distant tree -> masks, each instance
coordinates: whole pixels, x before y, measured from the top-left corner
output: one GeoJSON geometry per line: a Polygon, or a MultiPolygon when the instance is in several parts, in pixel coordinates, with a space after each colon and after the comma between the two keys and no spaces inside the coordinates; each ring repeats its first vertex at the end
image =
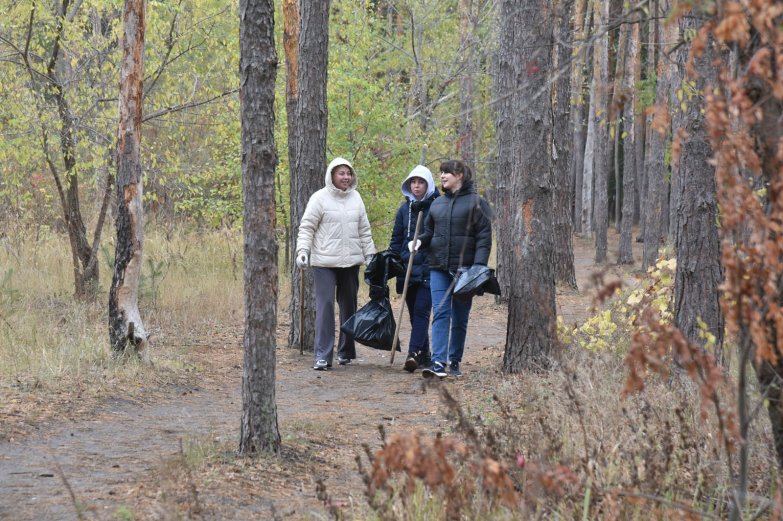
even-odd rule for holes
{"type": "Polygon", "coordinates": [[[551,105],[551,85],[553,26],[549,4],[543,0],[502,0],[499,10],[499,66],[495,72],[498,87],[511,86],[505,93],[512,100],[497,107],[497,135],[510,134],[509,149],[501,152],[508,155],[511,167],[503,174],[508,176],[509,203],[512,209],[498,224],[498,228],[508,230],[506,248],[513,252],[509,280],[507,336],[503,367],[506,372],[514,373],[548,365],[550,355],[556,343],[555,281],[553,263],[553,166],[552,162],[553,124],[551,105]]]}
{"type": "MultiPolygon", "coordinates": [[[[293,132],[295,159],[291,164],[290,191],[292,233],[291,238],[293,255],[300,221],[310,196],[324,185],[324,177],[326,169],[326,137],[328,125],[327,80],[330,0],[300,0],[300,26],[298,54],[298,63],[307,65],[298,68],[298,94],[296,104],[295,128],[289,128],[289,133],[293,132]]],[[[308,270],[302,270],[292,262],[292,279],[290,314],[289,346],[298,348],[301,342],[308,350],[312,349],[314,338],[315,310],[312,277],[308,270]],[[305,275],[304,295],[300,295],[300,278],[305,275]],[[299,308],[304,305],[303,323],[300,327],[299,308]]]]}
{"type": "Polygon", "coordinates": [[[242,413],[239,448],[239,454],[252,456],[260,452],[278,452],[281,441],[278,428],[275,391],[277,304],[278,292],[278,269],[274,178],[278,159],[274,140],[274,107],[277,60],[274,41],[274,4],[272,0],[241,0],[239,8],[240,26],[240,100],[241,104],[244,253],[244,359],[242,389],[242,413]]]}
{"type": "Polygon", "coordinates": [[[584,43],[585,35],[585,28],[589,26],[590,10],[586,9],[587,0],[576,0],[573,28],[573,43],[579,47],[571,62],[571,84],[570,91],[572,108],[570,114],[573,144],[572,143],[573,157],[571,163],[574,194],[573,214],[572,216],[574,231],[582,233],[582,194],[585,142],[584,110],[587,105],[584,94],[584,65],[587,47],[584,43]]]}
{"type": "Polygon", "coordinates": [[[621,216],[620,236],[618,250],[618,264],[634,264],[632,245],[633,218],[637,188],[636,142],[637,132],[636,133],[638,98],[635,87],[639,58],[639,23],[632,23],[626,40],[625,57],[625,64],[622,89],[624,97],[623,112],[623,198],[621,216]]]}
{"type": "Polygon", "coordinates": [[[570,74],[561,73],[563,69],[568,71],[567,64],[571,54],[571,34],[569,26],[573,4],[573,0],[559,0],[555,5],[554,11],[556,36],[553,48],[552,70],[560,75],[554,82],[552,88],[553,135],[554,139],[552,160],[555,175],[554,184],[554,243],[553,262],[556,281],[573,288],[577,287],[575,273],[572,240],[573,231],[572,216],[572,203],[574,196],[572,178],[572,134],[570,130],[570,74]]]}
{"type": "Polygon", "coordinates": [[[142,102],[144,70],[144,47],[146,24],[145,0],[125,0],[122,18],[122,35],[121,39],[122,57],[120,68],[119,103],[119,122],[117,134],[117,173],[116,177],[117,195],[116,240],[114,269],[109,297],[109,332],[112,349],[116,353],[124,352],[127,346],[132,346],[135,351],[147,358],[147,335],[138,309],[138,289],[142,269],[144,234],[143,189],[140,153],[141,144],[142,102]]]}
{"type": "Polygon", "coordinates": [[[609,138],[609,33],[608,29],[609,21],[609,0],[595,0],[594,7],[595,31],[593,84],[594,98],[590,101],[594,105],[597,119],[595,129],[595,143],[593,223],[595,231],[595,259],[597,263],[605,262],[607,257],[608,203],[608,182],[611,159],[611,146],[609,138]]]}

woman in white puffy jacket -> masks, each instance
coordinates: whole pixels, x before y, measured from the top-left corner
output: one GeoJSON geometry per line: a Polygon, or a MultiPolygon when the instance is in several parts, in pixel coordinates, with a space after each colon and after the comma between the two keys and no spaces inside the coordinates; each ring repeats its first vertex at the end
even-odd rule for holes
{"type": "MultiPolygon", "coordinates": [[[[345,159],[338,157],[329,164],[325,176],[325,186],[310,197],[299,227],[296,249],[296,262],[299,267],[312,266],[315,285],[316,314],[314,355],[315,359],[314,370],[325,370],[332,366],[335,335],[334,310],[335,294],[338,303],[341,325],[356,312],[359,281],[359,268],[362,263],[367,263],[376,251],[364,203],[356,189],[358,178],[351,164],[345,159]]],[[[354,340],[340,332],[337,355],[339,365],[349,364],[356,356],[354,340]]]]}

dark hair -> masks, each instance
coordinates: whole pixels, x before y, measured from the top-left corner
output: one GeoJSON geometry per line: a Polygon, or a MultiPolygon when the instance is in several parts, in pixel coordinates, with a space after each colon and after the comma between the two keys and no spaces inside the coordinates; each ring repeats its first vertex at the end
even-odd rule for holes
{"type": "Polygon", "coordinates": [[[440,164],[440,172],[455,174],[462,174],[463,176],[462,181],[463,185],[472,181],[472,171],[463,161],[457,160],[448,160],[440,164]]]}

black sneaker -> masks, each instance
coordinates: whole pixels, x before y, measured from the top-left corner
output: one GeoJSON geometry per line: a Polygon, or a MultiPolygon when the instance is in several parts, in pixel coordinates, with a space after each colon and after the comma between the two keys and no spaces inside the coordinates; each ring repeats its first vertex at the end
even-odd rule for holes
{"type": "Polygon", "coordinates": [[[429,351],[425,352],[421,352],[417,353],[416,358],[417,365],[420,367],[427,367],[432,364],[431,357],[429,351]]]}
{"type": "Polygon", "coordinates": [[[343,358],[338,356],[337,360],[339,365],[348,365],[352,363],[352,359],[348,358],[343,358]]]}
{"type": "Polygon", "coordinates": [[[406,372],[412,373],[418,368],[418,364],[415,356],[409,356],[405,362],[403,368],[406,372]]]}
{"type": "Polygon", "coordinates": [[[440,378],[446,378],[447,374],[445,366],[439,362],[434,362],[431,366],[422,370],[422,374],[424,378],[431,378],[436,376],[440,378]]]}
{"type": "Polygon", "coordinates": [[[460,363],[458,362],[452,361],[450,364],[450,372],[453,377],[458,378],[462,378],[463,374],[460,369],[460,363]]]}

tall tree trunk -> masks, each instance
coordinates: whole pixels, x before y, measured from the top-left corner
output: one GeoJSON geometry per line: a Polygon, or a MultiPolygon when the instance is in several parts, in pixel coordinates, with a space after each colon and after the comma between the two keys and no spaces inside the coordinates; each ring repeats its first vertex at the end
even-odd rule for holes
{"type": "MultiPolygon", "coordinates": [[[[679,182],[675,185],[679,190],[675,238],[677,262],[674,295],[675,323],[691,342],[703,346],[705,342],[701,324],[714,336],[717,359],[721,360],[724,331],[724,319],[720,306],[721,285],[723,280],[723,271],[720,260],[720,241],[718,225],[718,210],[714,167],[709,163],[714,154],[707,138],[706,122],[704,116],[704,93],[716,83],[717,77],[713,61],[714,54],[708,45],[701,57],[694,59],[696,77],[688,78],[696,83],[683,96],[685,111],[682,120],[685,125],[678,164],[679,182]]],[[[701,19],[694,16],[684,15],[680,20],[681,34],[695,33],[701,25],[701,19]]],[[[688,58],[689,44],[678,51],[676,60],[683,68],[688,58]]]]}
{"type": "Polygon", "coordinates": [[[117,238],[115,252],[115,264],[109,298],[109,335],[112,348],[115,353],[124,352],[129,345],[144,358],[148,359],[147,336],[138,308],[138,289],[142,266],[143,242],[143,189],[140,155],[143,81],[144,76],[145,0],[126,0],[123,8],[122,58],[120,69],[119,104],[119,121],[117,139],[117,170],[116,181],[118,206],[116,222],[117,238]]]}
{"type": "MultiPolygon", "coordinates": [[[[297,108],[296,144],[295,149],[297,155],[291,175],[291,223],[297,223],[290,239],[295,242],[298,232],[298,226],[310,196],[323,186],[326,167],[326,134],[328,126],[328,112],[326,92],[327,83],[329,0],[302,0],[300,6],[301,18],[299,48],[299,63],[306,63],[307,67],[299,67],[298,79],[299,93],[297,108]]],[[[309,351],[314,344],[315,309],[312,276],[309,271],[298,268],[292,262],[292,296],[289,311],[291,318],[291,327],[289,331],[289,346],[298,348],[301,342],[309,351]],[[304,295],[300,295],[300,277],[305,273],[304,295]],[[303,323],[299,323],[299,306],[304,306],[303,323]]]]}
{"type": "MultiPolygon", "coordinates": [[[[647,178],[647,194],[644,202],[646,211],[644,234],[644,249],[642,269],[655,265],[661,247],[665,242],[667,231],[668,213],[667,209],[668,191],[669,186],[667,182],[668,168],[665,162],[665,152],[671,124],[669,113],[669,105],[671,70],[667,60],[659,59],[657,68],[656,103],[651,125],[654,129],[650,134],[649,156],[646,162],[647,178]]],[[[667,24],[659,24],[659,52],[665,52],[664,46],[667,42],[673,46],[673,40],[667,40],[667,24]]],[[[669,0],[663,0],[660,12],[667,13],[669,9],[669,0]]]]}
{"type": "MultiPolygon", "coordinates": [[[[494,105],[497,150],[495,188],[495,196],[496,222],[500,224],[495,227],[497,246],[496,262],[497,266],[497,277],[502,294],[496,300],[500,302],[507,302],[511,290],[514,247],[511,227],[503,224],[513,222],[511,189],[512,183],[510,174],[515,162],[513,145],[518,127],[514,111],[514,91],[517,87],[516,80],[511,71],[515,70],[515,58],[512,39],[500,35],[492,73],[494,96],[497,101],[494,105]]],[[[503,23],[501,12],[499,8],[497,13],[498,23],[503,23]]]]}
{"type": "Polygon", "coordinates": [[[553,170],[552,159],[553,127],[550,100],[550,78],[552,58],[549,46],[553,44],[552,14],[544,0],[531,0],[521,3],[515,0],[502,0],[501,5],[500,53],[511,53],[501,60],[511,65],[496,71],[500,76],[511,75],[498,83],[514,83],[510,116],[519,130],[513,134],[511,145],[511,168],[507,173],[510,179],[512,211],[511,220],[500,223],[500,228],[509,228],[513,247],[508,313],[507,338],[503,366],[505,372],[515,373],[527,369],[546,367],[556,343],[555,279],[552,266],[553,246],[553,170]]]}
{"type": "MultiPolygon", "coordinates": [[[[293,173],[297,155],[296,149],[298,132],[297,125],[298,82],[300,21],[299,10],[299,0],[283,0],[282,8],[283,22],[283,45],[286,69],[286,111],[288,132],[287,137],[289,173],[293,173]]],[[[291,270],[292,275],[291,280],[294,285],[294,250],[296,222],[292,217],[286,225],[285,264],[285,269],[291,270]]],[[[293,313],[297,317],[292,319],[291,329],[299,330],[299,313],[293,313]],[[292,322],[296,320],[296,325],[292,322]]],[[[293,176],[289,175],[289,187],[293,189],[293,176]]],[[[292,285],[291,290],[293,295],[293,290],[300,286],[292,285]]],[[[298,341],[297,337],[290,339],[298,341]]],[[[281,205],[284,209],[286,205],[281,205]]]]}
{"type": "Polygon", "coordinates": [[[239,449],[241,455],[253,455],[263,452],[278,452],[281,440],[278,428],[275,396],[276,340],[278,281],[278,251],[275,234],[276,222],[274,176],[278,159],[274,139],[274,105],[277,62],[274,39],[274,5],[272,0],[240,0],[240,87],[242,146],[243,227],[244,237],[244,357],[242,387],[242,412],[239,449]]]}
{"type": "Polygon", "coordinates": [[[474,172],[476,168],[475,160],[474,111],[474,99],[476,60],[475,38],[477,18],[474,7],[474,0],[460,0],[459,8],[460,16],[460,47],[464,53],[465,67],[463,73],[460,77],[460,124],[458,146],[462,158],[474,172]]]}
{"type": "MultiPolygon", "coordinates": [[[[577,288],[576,283],[572,242],[573,229],[572,222],[572,205],[573,195],[570,164],[572,143],[569,130],[570,114],[570,77],[562,73],[554,83],[552,92],[553,132],[554,141],[552,158],[555,176],[554,185],[554,268],[555,280],[572,288],[577,288]]],[[[559,0],[554,12],[557,40],[553,50],[553,65],[552,70],[559,73],[570,57],[570,37],[569,22],[573,5],[572,0],[559,0]]]]}
{"type": "Polygon", "coordinates": [[[623,192],[622,213],[618,254],[618,264],[633,264],[632,234],[633,218],[636,194],[636,144],[635,140],[636,110],[636,104],[637,98],[635,86],[635,73],[639,56],[639,25],[635,23],[630,27],[625,48],[625,62],[623,82],[624,105],[623,112],[623,192]]]}
{"type": "Polygon", "coordinates": [[[610,153],[609,128],[609,38],[608,30],[609,0],[595,0],[596,33],[600,35],[596,40],[594,74],[594,82],[598,82],[595,89],[596,95],[594,104],[603,121],[595,127],[595,201],[593,206],[596,248],[595,262],[600,263],[605,262],[607,257],[608,203],[608,181],[611,157],[610,153]]]}
{"type": "Polygon", "coordinates": [[[585,145],[584,140],[585,135],[584,116],[585,101],[584,96],[584,64],[587,53],[584,41],[587,26],[591,11],[586,9],[586,0],[576,0],[574,20],[574,34],[573,41],[575,45],[579,46],[577,54],[573,57],[571,69],[571,128],[573,132],[573,141],[572,145],[573,159],[571,163],[574,200],[572,216],[574,231],[578,233],[582,232],[582,181],[585,145]]]}
{"type": "MultiPolygon", "coordinates": [[[[586,238],[592,238],[593,234],[593,198],[594,176],[596,129],[596,109],[595,111],[596,88],[595,81],[592,81],[589,92],[587,129],[585,139],[583,159],[583,168],[581,194],[581,218],[580,216],[582,235],[586,238]]],[[[598,71],[593,71],[594,75],[598,71]]]]}

